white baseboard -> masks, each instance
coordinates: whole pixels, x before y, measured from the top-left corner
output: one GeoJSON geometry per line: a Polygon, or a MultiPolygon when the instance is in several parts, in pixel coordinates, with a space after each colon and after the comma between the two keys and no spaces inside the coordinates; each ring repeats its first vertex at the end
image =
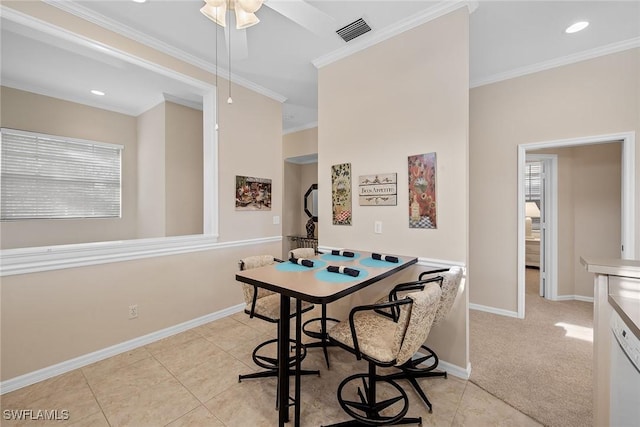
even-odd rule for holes
{"type": "Polygon", "coordinates": [[[571,301],[573,300],[587,302],[593,303],[594,302],[594,298],[593,297],[589,297],[578,295],[560,295],[555,298],[554,297],[553,301],[571,301]]]}
{"type": "MultiPolygon", "coordinates": [[[[466,380],[470,379],[471,371],[471,364],[469,363],[466,369],[457,365],[447,362],[443,360],[439,360],[438,366],[437,370],[446,371],[448,375],[452,375],[459,378],[466,380]]],[[[417,352],[414,357],[418,358],[426,356],[426,354],[419,352],[417,352]]]]}
{"type": "Polygon", "coordinates": [[[491,307],[478,304],[469,303],[469,309],[487,312],[494,314],[510,317],[518,318],[518,312],[512,311],[491,307]]]}
{"type": "Polygon", "coordinates": [[[245,304],[242,303],[174,326],[139,337],[134,339],[81,356],[32,372],[7,380],[0,382],[0,395],[7,393],[56,376],[91,364],[174,335],[196,327],[241,311],[245,308],[245,304]]]}
{"type": "Polygon", "coordinates": [[[440,360],[439,363],[439,369],[446,371],[450,375],[466,380],[470,379],[471,371],[471,364],[469,363],[466,369],[459,366],[451,364],[445,361],[440,360]]]}

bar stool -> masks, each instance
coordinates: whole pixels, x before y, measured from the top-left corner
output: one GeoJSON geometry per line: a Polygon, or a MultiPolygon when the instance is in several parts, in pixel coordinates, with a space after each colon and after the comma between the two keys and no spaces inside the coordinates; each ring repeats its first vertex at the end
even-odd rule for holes
{"type": "MultiPolygon", "coordinates": [[[[439,269],[422,272],[419,276],[417,281],[400,284],[393,289],[398,296],[404,292],[418,290],[435,277],[442,277],[441,286],[442,293],[433,322],[433,327],[444,320],[450,312],[456,298],[463,274],[462,268],[456,266],[449,268],[439,269]]],[[[435,371],[439,363],[439,359],[435,351],[423,344],[418,349],[420,356],[415,358],[411,358],[401,365],[396,367],[401,371],[383,377],[394,380],[403,379],[409,381],[428,408],[432,413],[432,405],[417,380],[421,378],[434,377],[447,377],[447,371],[435,371]]],[[[389,309],[377,311],[381,314],[389,315],[389,309]]]]}
{"type": "Polygon", "coordinates": [[[418,350],[429,334],[441,295],[440,283],[443,278],[433,278],[421,291],[408,293],[401,299],[392,293],[389,301],[381,303],[356,307],[351,310],[349,320],[338,324],[328,331],[332,342],[353,353],[358,360],[365,359],[368,363],[368,372],[349,376],[340,383],[337,393],[341,408],[354,419],[333,425],[334,426],[380,425],[422,423],[422,418],[405,417],[409,404],[406,392],[393,380],[376,374],[376,367],[402,366],[418,350]],[[377,390],[380,383],[386,383],[392,390],[380,402],[377,390]],[[351,400],[349,394],[344,388],[347,387],[356,389],[356,399],[351,400]],[[377,310],[389,311],[389,315],[379,316],[377,310]]]}

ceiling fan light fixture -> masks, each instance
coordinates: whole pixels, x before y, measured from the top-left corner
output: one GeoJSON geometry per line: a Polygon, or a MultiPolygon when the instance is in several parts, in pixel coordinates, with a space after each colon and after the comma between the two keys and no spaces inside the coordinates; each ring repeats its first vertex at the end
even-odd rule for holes
{"type": "Polygon", "coordinates": [[[205,5],[199,11],[208,18],[217,24],[223,27],[226,27],[226,5],[223,0],[221,2],[217,1],[207,1],[205,5]],[[216,3],[220,3],[220,5],[216,5],[216,3]]]}
{"type": "Polygon", "coordinates": [[[240,7],[243,10],[248,13],[254,13],[258,10],[259,10],[263,3],[263,0],[235,0],[235,5],[240,7]]]}
{"type": "Polygon", "coordinates": [[[239,7],[235,7],[236,27],[238,29],[244,29],[252,26],[260,22],[259,18],[255,14],[251,12],[247,12],[239,7]]]}
{"type": "Polygon", "coordinates": [[[205,2],[213,7],[217,7],[226,6],[226,0],[204,0],[205,2]]]}

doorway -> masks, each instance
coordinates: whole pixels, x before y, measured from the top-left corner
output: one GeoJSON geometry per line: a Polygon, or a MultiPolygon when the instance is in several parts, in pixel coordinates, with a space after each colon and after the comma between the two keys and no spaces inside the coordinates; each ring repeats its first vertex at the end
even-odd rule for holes
{"type": "Polygon", "coordinates": [[[539,295],[544,298],[553,300],[557,299],[557,264],[551,261],[557,259],[555,251],[557,247],[557,235],[558,213],[557,187],[558,171],[558,156],[554,154],[526,153],[525,175],[525,268],[539,268],[539,295]]]}
{"type": "MultiPolygon", "coordinates": [[[[542,154],[540,150],[551,150],[600,144],[619,144],[621,161],[620,168],[621,179],[619,204],[620,210],[619,234],[620,238],[620,247],[615,249],[622,258],[633,258],[635,249],[635,226],[633,218],[635,218],[635,140],[634,133],[623,133],[607,135],[518,145],[518,318],[525,318],[525,259],[526,255],[525,238],[526,234],[525,225],[526,214],[525,209],[526,190],[525,185],[525,175],[527,158],[533,154],[542,154]]],[[[567,295],[563,292],[556,293],[558,289],[558,226],[557,214],[547,208],[557,206],[557,191],[552,191],[544,197],[548,201],[545,208],[546,213],[544,233],[544,246],[541,246],[541,263],[545,270],[545,283],[542,290],[550,299],[581,299],[575,295],[567,295]]]]}
{"type": "Polygon", "coordinates": [[[283,241],[282,256],[288,259],[288,254],[290,250],[301,247],[310,247],[317,248],[317,240],[319,233],[317,225],[317,191],[312,191],[313,187],[317,188],[318,179],[317,154],[312,154],[284,159],[283,209],[282,222],[283,241]],[[315,218],[313,229],[308,228],[309,220],[315,218]]]}

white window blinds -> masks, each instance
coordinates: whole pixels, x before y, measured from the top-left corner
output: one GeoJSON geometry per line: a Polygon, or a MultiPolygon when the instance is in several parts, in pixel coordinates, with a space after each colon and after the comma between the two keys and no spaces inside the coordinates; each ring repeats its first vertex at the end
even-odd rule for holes
{"type": "Polygon", "coordinates": [[[63,218],[85,218],[120,217],[121,209],[121,153],[123,146],[101,143],[2,128],[1,133],[1,194],[0,219],[5,220],[63,218]]]}
{"type": "Polygon", "coordinates": [[[527,162],[525,172],[525,195],[526,201],[535,201],[540,200],[541,195],[542,191],[541,184],[542,186],[542,162],[527,162]]]}

